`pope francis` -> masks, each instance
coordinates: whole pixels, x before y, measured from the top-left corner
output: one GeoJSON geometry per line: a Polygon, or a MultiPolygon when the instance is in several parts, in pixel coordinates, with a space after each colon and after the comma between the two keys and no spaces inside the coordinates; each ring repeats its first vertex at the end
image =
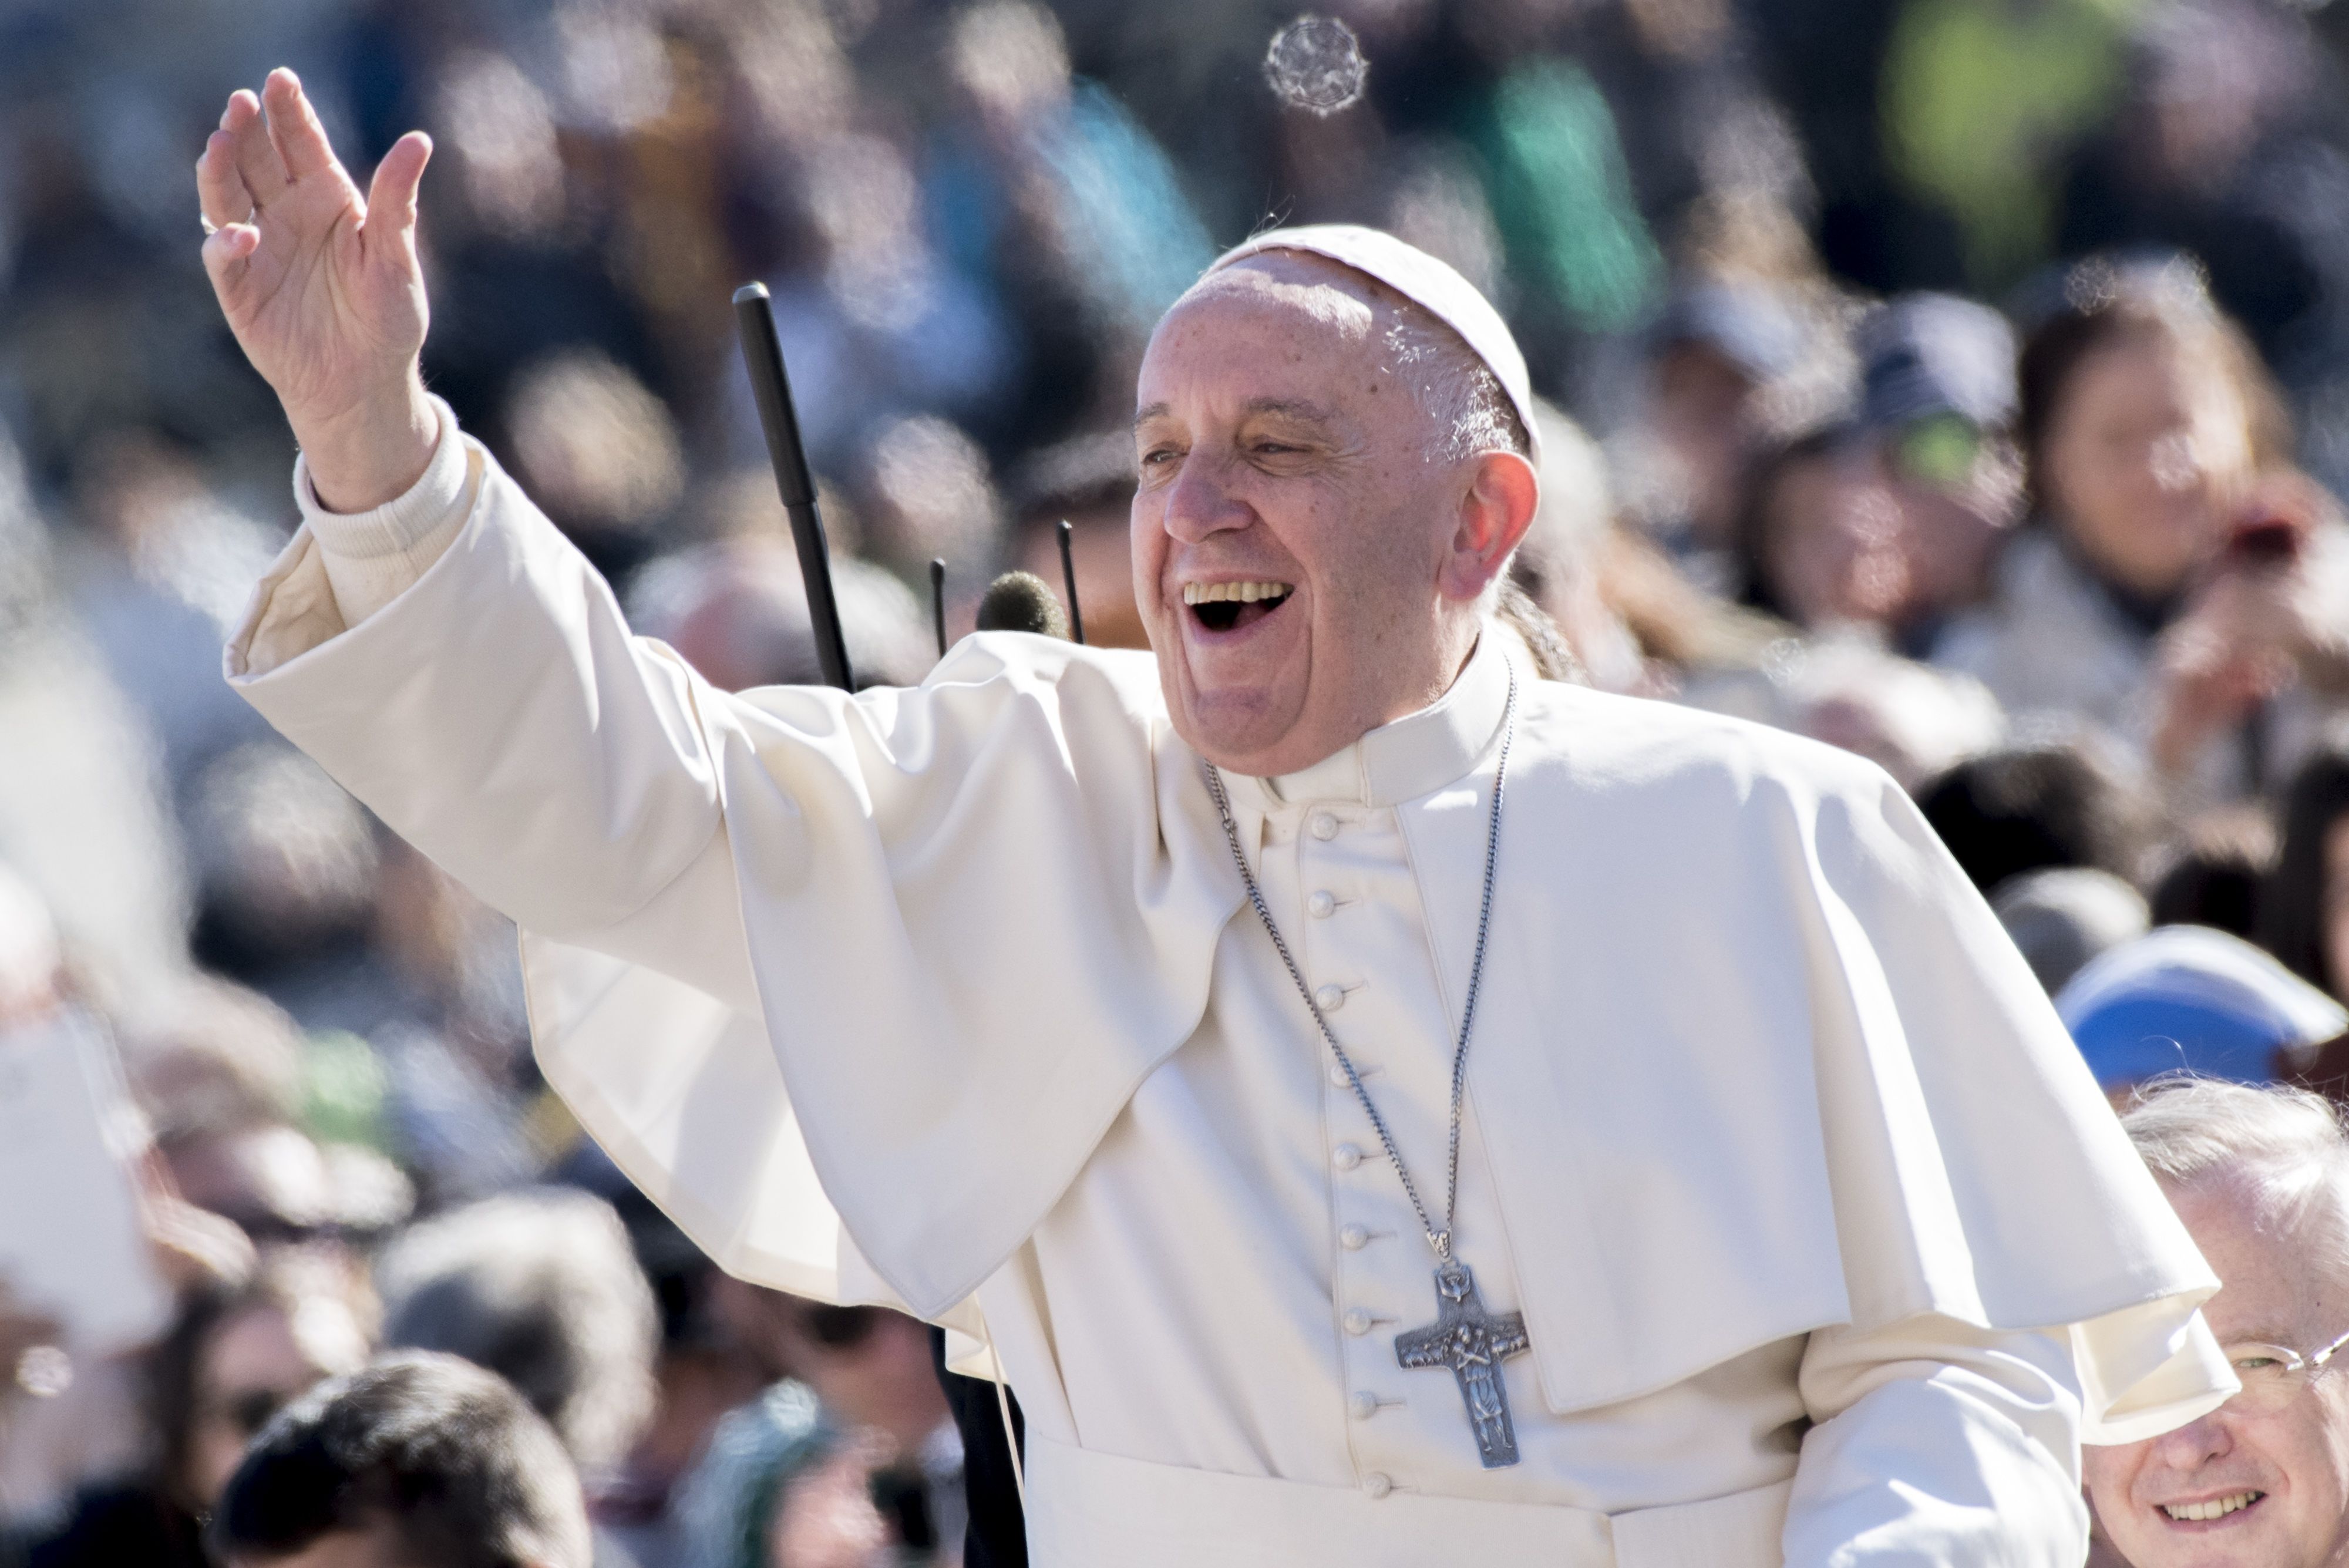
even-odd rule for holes
{"type": "Polygon", "coordinates": [[[1158,325],[1139,376],[1132,556],[1155,658],[1004,633],[966,639],[916,690],[716,691],[662,645],[631,636],[603,582],[419,379],[427,306],[413,240],[426,139],[398,142],[360,192],[290,73],[233,98],[199,164],[207,268],[230,324],[292,421],[303,528],[264,579],[226,656],[230,680],[386,821],[522,925],[535,1045],[547,1075],[616,1159],[730,1271],[797,1291],[895,1303],[957,1328],[967,1364],[1005,1378],[1025,1406],[1030,1552],[1047,1566],[2079,1564],[2079,1444],[2139,1438],[2209,1409],[2234,1386],[2195,1309],[2216,1284],[2128,1147],[2020,958],[1905,797],[1873,766],[1781,733],[1538,680],[1486,611],[1537,504],[1538,439],[1523,359],[1498,316],[1457,274],[1382,234],[1343,226],[1272,231],[1223,257],[1158,325]]]}

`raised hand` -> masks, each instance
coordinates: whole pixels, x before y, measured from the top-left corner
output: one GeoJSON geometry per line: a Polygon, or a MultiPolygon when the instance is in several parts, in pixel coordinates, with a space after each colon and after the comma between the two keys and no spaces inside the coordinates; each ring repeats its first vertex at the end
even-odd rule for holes
{"type": "Polygon", "coordinates": [[[365,197],[335,156],[319,119],[293,71],[273,70],[260,97],[245,89],[233,94],[196,168],[206,229],[202,259],[224,314],[248,358],[275,390],[304,450],[320,501],[337,511],[363,511],[394,498],[414,483],[428,465],[438,431],[417,368],[429,314],[416,248],[417,192],[432,144],[420,131],[403,136],[379,163],[365,197]]]}

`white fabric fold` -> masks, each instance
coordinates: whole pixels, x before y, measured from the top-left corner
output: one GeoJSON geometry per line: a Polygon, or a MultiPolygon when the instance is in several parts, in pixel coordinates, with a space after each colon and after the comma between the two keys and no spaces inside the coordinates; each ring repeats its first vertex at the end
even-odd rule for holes
{"type": "MultiPolygon", "coordinates": [[[[527,929],[534,1035],[549,1075],[633,1176],[729,1268],[854,1293],[853,1273],[924,1314],[944,1314],[990,1277],[1009,1293],[1020,1248],[1069,1193],[1139,1086],[1198,1026],[1237,887],[1195,756],[1172,733],[1148,659],[1009,635],[968,639],[916,691],[715,692],[659,645],[630,638],[602,581],[481,453],[479,499],[452,544],[391,602],[345,631],[309,532],[272,569],[228,658],[247,697],[393,826],[527,929]],[[795,1195],[830,1198],[854,1246],[795,1195]]],[[[1793,738],[1664,706],[1527,681],[1469,1093],[1506,1257],[1479,1277],[1511,1288],[1533,1329],[1532,1370],[1550,1412],[1588,1411],[1667,1387],[1761,1345],[1840,1324],[1864,1334],[1928,1313],[1988,1332],[2069,1331],[2095,1419],[2182,1422],[2227,1391],[2193,1308],[2216,1284],[2121,1136],[2028,971],[1904,796],[1876,769],[1793,738]]],[[[1358,765],[1366,791],[1392,790],[1450,1014],[1457,1016],[1475,928],[1501,655],[1481,653],[1445,704],[1366,738],[1358,765]]],[[[1049,1303],[1030,1325],[994,1315],[1009,1361],[1050,1375],[1049,1303]]],[[[1271,796],[1234,790],[1252,834],[1271,796]]]]}

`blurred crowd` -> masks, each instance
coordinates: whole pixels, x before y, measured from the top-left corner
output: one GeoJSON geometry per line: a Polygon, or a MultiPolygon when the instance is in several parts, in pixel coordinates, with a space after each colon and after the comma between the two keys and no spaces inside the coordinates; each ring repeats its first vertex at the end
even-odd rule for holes
{"type": "Polygon", "coordinates": [[[199,264],[191,164],[228,90],[293,64],[359,171],[413,124],[435,135],[422,225],[435,315],[426,375],[614,584],[635,621],[729,689],[816,678],[801,583],[732,338],[731,287],[768,284],[823,493],[853,665],[866,682],[916,682],[936,657],[927,567],[942,559],[949,636],[1007,566],[1060,578],[1053,525],[1066,519],[1090,640],[1141,646],[1127,565],[1131,385],[1151,325],[1220,247],[1272,221],[1376,223],[1451,261],[1505,309],[1547,398],[1543,510],[1519,563],[1513,621],[1558,674],[1795,730],[1872,757],[1918,796],[2116,1094],[2169,1069],[2343,1089],[2349,1077],[2349,16],[2280,0],[1347,0],[1369,70],[1364,99],[1328,115],[1285,104],[1262,63],[1285,7],[911,0],[0,0],[0,1046],[70,1017],[110,1037],[141,1120],[134,1158],[172,1312],[149,1343],[92,1354],[0,1277],[0,1563],[200,1563],[197,1529],[254,1433],[305,1388],[391,1347],[457,1355],[500,1374],[551,1428],[585,1487],[598,1563],[785,1568],[959,1560],[962,1454],[923,1328],[875,1310],[822,1307],[724,1278],[583,1137],[531,1064],[512,931],[271,734],[221,681],[219,646],[292,523],[289,437],[220,321],[199,264]]]}

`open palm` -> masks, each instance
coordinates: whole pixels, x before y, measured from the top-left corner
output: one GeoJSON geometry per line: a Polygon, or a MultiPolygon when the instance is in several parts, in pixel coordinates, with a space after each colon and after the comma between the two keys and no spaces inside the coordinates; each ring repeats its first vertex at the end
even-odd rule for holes
{"type": "Polygon", "coordinates": [[[260,97],[243,89],[233,96],[197,166],[199,191],[208,227],[202,258],[224,315],[249,359],[276,391],[303,445],[351,443],[364,428],[400,421],[429,316],[415,242],[418,187],[431,145],[419,131],[404,136],[383,159],[365,197],[335,156],[317,115],[291,71],[272,72],[260,97]]]}

